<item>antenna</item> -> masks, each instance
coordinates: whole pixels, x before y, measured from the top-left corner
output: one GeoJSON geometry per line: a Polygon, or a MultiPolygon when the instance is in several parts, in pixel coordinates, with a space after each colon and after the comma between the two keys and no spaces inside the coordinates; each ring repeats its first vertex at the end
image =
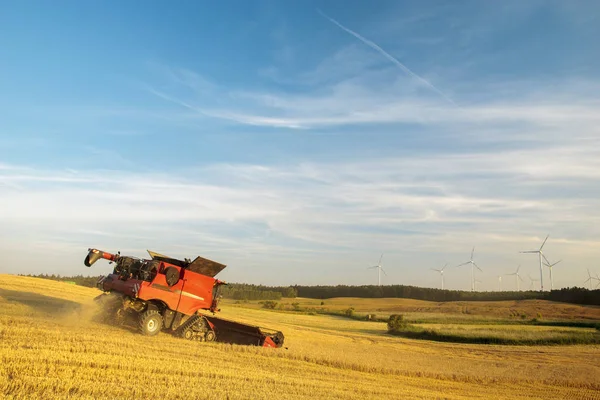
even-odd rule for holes
{"type": "Polygon", "coordinates": [[[457,267],[459,267],[470,264],[471,266],[471,291],[473,292],[475,289],[474,268],[475,267],[481,271],[482,272],[481,268],[476,264],[473,260],[474,251],[475,247],[473,247],[470,260],[466,262],[456,266],[457,267]]]}
{"type": "Polygon", "coordinates": [[[508,276],[512,276],[514,275],[515,277],[517,289],[517,291],[520,291],[519,279],[520,281],[524,281],[523,280],[519,274],[519,272],[521,265],[519,265],[515,273],[509,274],[505,274],[508,276]]]}
{"type": "Polygon", "coordinates": [[[441,289],[444,290],[444,270],[447,266],[448,265],[447,263],[440,269],[436,269],[432,268],[430,269],[439,272],[441,276],[442,284],[441,289]]]}
{"type": "Polygon", "coordinates": [[[544,246],[547,240],[548,240],[549,234],[548,234],[544,240],[542,244],[538,250],[522,251],[519,253],[537,253],[539,257],[540,280],[540,283],[541,291],[543,291],[543,279],[542,260],[543,254],[542,249],[544,246]]]}
{"type": "Polygon", "coordinates": [[[383,254],[381,254],[380,260],[376,266],[369,267],[366,269],[372,269],[377,268],[378,270],[378,286],[381,286],[381,272],[385,272],[384,273],[387,277],[387,274],[383,268],[382,269],[381,263],[383,256],[383,254]]]}

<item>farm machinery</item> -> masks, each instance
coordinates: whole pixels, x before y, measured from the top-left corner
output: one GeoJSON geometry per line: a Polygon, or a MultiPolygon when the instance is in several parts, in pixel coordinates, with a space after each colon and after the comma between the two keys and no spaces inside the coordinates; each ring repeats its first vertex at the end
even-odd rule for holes
{"type": "Polygon", "coordinates": [[[220,289],[226,283],[214,277],[227,266],[200,256],[193,260],[188,259],[180,260],[149,251],[150,259],[144,259],[105,252],[97,249],[90,249],[83,263],[89,267],[97,261],[103,259],[115,264],[112,273],[101,277],[97,283],[97,287],[104,292],[94,299],[103,307],[105,320],[112,323],[124,324],[133,321],[142,335],[153,336],[163,331],[185,339],[207,342],[216,341],[237,344],[280,348],[283,344],[285,336],[280,332],[216,317],[215,313],[219,311],[220,289]]]}

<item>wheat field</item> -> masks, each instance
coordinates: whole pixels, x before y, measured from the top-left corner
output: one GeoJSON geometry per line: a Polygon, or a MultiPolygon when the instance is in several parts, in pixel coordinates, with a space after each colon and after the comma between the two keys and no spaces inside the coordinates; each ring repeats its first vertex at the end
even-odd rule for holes
{"type": "Polygon", "coordinates": [[[280,330],[286,335],[285,348],[269,349],[213,343],[188,342],[163,333],[155,337],[147,338],[127,329],[96,323],[91,318],[94,311],[92,300],[100,291],[53,281],[0,274],[0,396],[7,399],[113,398],[218,399],[296,399],[313,398],[346,399],[464,398],[543,399],[553,398],[600,399],[600,346],[502,346],[441,343],[406,339],[386,335],[384,323],[364,322],[324,315],[292,314],[230,306],[224,303],[220,314],[224,317],[280,330]]]}
{"type": "MultiPolygon", "coordinates": [[[[587,320],[600,321],[600,307],[535,300],[482,301],[474,302],[465,301],[439,302],[399,298],[375,298],[369,299],[348,297],[321,300],[302,298],[291,299],[285,298],[278,302],[282,307],[291,308],[291,303],[298,303],[299,307],[306,309],[341,311],[350,307],[354,308],[356,312],[361,314],[374,313],[378,316],[386,317],[391,314],[402,313],[409,319],[423,319],[433,322],[437,320],[457,319],[466,320],[502,320],[508,317],[524,315],[528,318],[534,318],[539,314],[548,319],[574,320],[587,320]]],[[[261,308],[261,304],[257,301],[251,301],[241,304],[245,307],[261,308]]],[[[231,301],[232,306],[238,306],[235,301],[231,301]]]]}

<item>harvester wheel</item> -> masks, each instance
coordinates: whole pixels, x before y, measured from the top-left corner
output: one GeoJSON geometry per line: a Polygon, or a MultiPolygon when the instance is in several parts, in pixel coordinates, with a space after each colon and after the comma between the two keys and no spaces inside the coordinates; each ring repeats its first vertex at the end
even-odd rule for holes
{"type": "Polygon", "coordinates": [[[193,330],[192,332],[191,328],[190,328],[183,330],[182,336],[183,338],[188,340],[192,340],[194,335],[193,330]]]}
{"type": "Polygon", "coordinates": [[[152,336],[156,335],[161,331],[163,323],[163,319],[158,310],[151,309],[144,312],[140,315],[139,320],[138,327],[141,333],[148,336],[152,336]]]}
{"type": "Polygon", "coordinates": [[[207,333],[206,331],[205,338],[206,342],[211,342],[215,340],[216,339],[216,335],[214,331],[210,330],[207,333]]]}

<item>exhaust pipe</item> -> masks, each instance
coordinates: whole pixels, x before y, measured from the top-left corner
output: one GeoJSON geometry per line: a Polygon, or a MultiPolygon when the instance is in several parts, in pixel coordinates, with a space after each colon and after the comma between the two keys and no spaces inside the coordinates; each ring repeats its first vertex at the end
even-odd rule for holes
{"type": "Polygon", "coordinates": [[[116,255],[105,252],[95,249],[89,249],[88,248],[89,252],[84,261],[84,263],[87,267],[91,267],[95,262],[102,258],[106,259],[110,261],[115,261],[118,257],[118,255],[116,255]]]}

